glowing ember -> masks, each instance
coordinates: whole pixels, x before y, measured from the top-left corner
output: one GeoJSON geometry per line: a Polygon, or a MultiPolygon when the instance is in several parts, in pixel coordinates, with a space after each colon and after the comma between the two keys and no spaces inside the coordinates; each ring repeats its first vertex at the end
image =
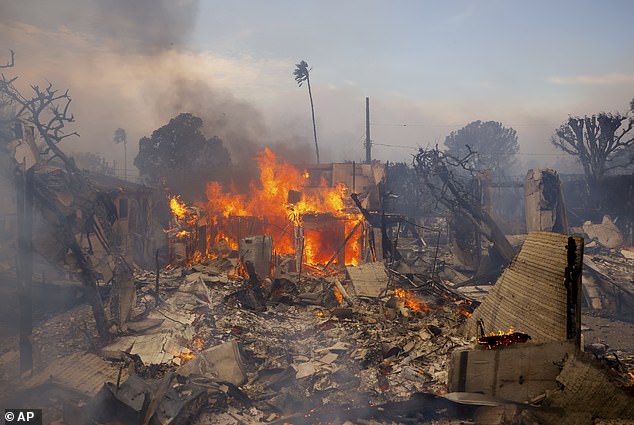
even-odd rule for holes
{"type": "Polygon", "coordinates": [[[175,357],[180,359],[182,361],[179,363],[183,364],[192,359],[195,357],[195,354],[191,352],[182,352],[180,353],[175,355],[175,357]]]}
{"type": "Polygon", "coordinates": [[[432,311],[425,302],[421,300],[415,295],[411,291],[407,291],[401,288],[397,288],[394,292],[394,296],[398,299],[402,300],[407,308],[414,311],[421,312],[432,311]]]}
{"type": "Polygon", "coordinates": [[[629,376],[631,381],[630,384],[634,385],[634,372],[628,372],[628,376],[629,376]]]}
{"type": "Polygon", "coordinates": [[[524,343],[531,339],[529,335],[525,333],[519,332],[515,332],[511,327],[508,332],[505,332],[500,330],[496,333],[492,332],[487,336],[482,336],[478,338],[478,344],[485,346],[489,349],[506,346],[518,343],[524,343]]]}
{"type": "Polygon", "coordinates": [[[340,304],[343,302],[343,296],[337,287],[336,286],[332,289],[334,290],[334,294],[336,298],[340,304]]]}
{"type": "Polygon", "coordinates": [[[457,315],[461,315],[467,317],[471,317],[472,315],[473,314],[466,309],[464,308],[457,311],[456,312],[457,315]]]}

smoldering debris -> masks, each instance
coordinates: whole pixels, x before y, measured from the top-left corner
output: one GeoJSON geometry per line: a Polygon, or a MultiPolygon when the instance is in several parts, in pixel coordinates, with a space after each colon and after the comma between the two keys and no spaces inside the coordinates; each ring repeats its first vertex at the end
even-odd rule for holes
{"type": "MultiPolygon", "coordinates": [[[[152,272],[136,273],[137,303],[129,329],[134,328],[135,321],[163,319],[157,326],[140,330],[131,335],[123,334],[99,352],[103,361],[112,365],[113,375],[101,375],[108,391],[121,401],[120,393],[139,379],[146,380],[153,389],[133,390],[151,394],[147,400],[156,400],[158,390],[151,382],[169,373],[175,373],[167,391],[176,390],[184,385],[196,387],[205,401],[197,423],[220,423],[231,415],[246,424],[298,416],[294,423],[313,423],[311,417],[389,420],[380,405],[400,406],[401,413],[394,413],[393,417],[435,418],[451,402],[439,399],[434,393],[443,391],[446,379],[446,357],[451,350],[468,344],[458,332],[464,316],[456,314],[456,301],[434,301],[422,291],[408,300],[395,298],[393,286],[380,298],[357,298],[353,284],[342,274],[338,284],[305,271],[300,283],[295,272],[284,277],[293,282],[293,288],[282,303],[280,296],[268,302],[263,310],[245,309],[240,300],[230,296],[248,284],[248,278],[233,275],[236,265],[221,259],[186,269],[177,268],[161,272],[161,304],[155,308],[152,272]],[[430,404],[422,410],[411,399],[416,392],[429,394],[430,404]],[[342,287],[354,305],[340,304],[333,292],[342,287]],[[301,295],[320,294],[320,303],[305,302],[301,295]],[[427,298],[429,310],[419,312],[414,303],[424,303],[427,298]],[[115,379],[119,366],[125,372],[115,379]]],[[[104,415],[104,409],[95,405],[100,396],[92,395],[76,402],[104,415]]],[[[74,382],[59,381],[60,386],[74,387],[74,382]]],[[[164,408],[165,399],[158,402],[158,412],[164,408]]],[[[172,420],[164,423],[177,423],[178,413],[172,420]]]]}
{"type": "MultiPolygon", "coordinates": [[[[258,280],[264,299],[261,308],[251,309],[242,298],[233,296],[254,284],[248,274],[240,274],[240,261],[229,256],[160,271],[160,304],[155,300],[153,271],[137,271],[134,275],[137,299],[127,331],[99,351],[99,355],[76,352],[61,357],[19,387],[13,398],[35,393],[54,406],[64,393],[62,406],[48,411],[68,424],[78,420],[119,421],[133,423],[177,423],[215,424],[226,423],[391,423],[408,424],[458,420],[516,420],[521,417],[554,423],[572,406],[566,388],[596,379],[574,378],[578,384],[570,384],[570,368],[578,371],[580,361],[589,364],[565,335],[558,336],[559,341],[542,344],[527,343],[489,349],[475,348],[477,340],[463,337],[465,319],[477,312],[477,303],[457,296],[448,281],[414,285],[385,268],[382,293],[360,296],[355,281],[360,276],[353,266],[327,276],[306,270],[302,274],[286,271],[280,281],[258,280]],[[494,392],[488,393],[486,379],[496,376],[503,380],[509,373],[522,375],[516,384],[526,392],[513,391],[513,385],[491,383],[494,392]],[[490,357],[492,367],[500,368],[500,373],[475,372],[475,367],[483,368],[482,359],[490,357]],[[92,370],[96,368],[89,382],[81,379],[81,370],[92,370]],[[461,361],[464,350],[481,359],[461,361]],[[342,287],[351,303],[335,295],[342,287]],[[484,389],[485,396],[470,395],[484,389]],[[576,355],[578,360],[565,360],[576,355]]],[[[602,375],[605,388],[630,401],[626,370],[634,364],[634,354],[619,353],[620,367],[611,366],[610,353],[604,351],[600,362],[583,372],[602,375]]],[[[613,410],[601,417],[631,417],[627,409],[613,410]]],[[[3,356],[2,365],[9,366],[11,360],[3,356]]]]}

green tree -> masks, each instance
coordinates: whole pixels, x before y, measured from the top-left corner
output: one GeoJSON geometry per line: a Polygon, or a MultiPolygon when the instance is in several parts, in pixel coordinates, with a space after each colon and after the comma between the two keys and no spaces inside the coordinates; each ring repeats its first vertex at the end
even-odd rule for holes
{"type": "Polygon", "coordinates": [[[457,158],[465,158],[471,151],[476,153],[469,157],[469,167],[478,170],[491,170],[494,175],[506,174],[511,171],[516,162],[516,154],[519,150],[518,138],[514,129],[504,127],[501,123],[493,121],[482,122],[478,120],[470,123],[459,130],[451,132],[446,138],[444,143],[449,154],[457,158]]]}
{"type": "Polygon", "coordinates": [[[597,195],[597,191],[606,173],[613,169],[627,166],[634,163],[634,157],[624,158],[624,154],[634,145],[634,119],[628,115],[605,113],[600,113],[592,116],[576,117],[570,117],[555,131],[555,135],[551,139],[552,144],[563,151],[577,158],[583,167],[586,181],[590,190],[591,195],[597,195]]]}
{"type": "Polygon", "coordinates": [[[296,68],[293,73],[296,81],[300,87],[305,81],[307,84],[311,108],[313,131],[316,153],[317,164],[319,164],[320,160],[316,129],[314,106],[311,87],[309,74],[310,70],[307,63],[303,59],[300,63],[296,64],[296,68]]]}
{"type": "Polygon", "coordinates": [[[139,169],[141,176],[147,179],[150,184],[165,184],[172,192],[180,194],[191,200],[197,199],[203,196],[207,182],[211,180],[220,180],[224,178],[231,162],[229,152],[218,137],[206,138],[201,131],[203,124],[202,119],[189,113],[183,113],[170,120],[168,124],[154,131],[150,137],[142,137],[139,142],[139,152],[134,161],[134,165],[139,169]]]}

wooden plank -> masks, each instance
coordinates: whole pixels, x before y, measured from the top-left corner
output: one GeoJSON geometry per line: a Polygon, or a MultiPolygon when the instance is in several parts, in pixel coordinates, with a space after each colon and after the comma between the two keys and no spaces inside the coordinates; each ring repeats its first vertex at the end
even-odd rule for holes
{"type": "MultiPolygon", "coordinates": [[[[88,397],[94,397],[106,382],[117,382],[119,370],[117,366],[105,361],[96,355],[91,353],[76,353],[69,356],[58,359],[52,363],[41,372],[28,379],[21,385],[21,389],[31,389],[47,383],[51,383],[64,386],[80,393],[88,397]]],[[[122,382],[127,378],[127,374],[124,369],[122,377],[122,382]]]]}
{"type": "Polygon", "coordinates": [[[448,388],[450,392],[469,392],[480,393],[501,399],[518,402],[525,402],[541,394],[547,390],[556,389],[558,385],[556,379],[560,372],[560,368],[556,364],[562,362],[567,354],[576,352],[574,342],[550,342],[542,344],[519,344],[505,348],[490,350],[482,349],[467,351],[459,351],[452,353],[449,368],[448,388]]]}
{"type": "Polygon", "coordinates": [[[346,268],[349,276],[355,289],[357,296],[377,297],[386,289],[388,278],[383,262],[377,261],[379,262],[362,264],[357,266],[350,266],[346,268]]]}

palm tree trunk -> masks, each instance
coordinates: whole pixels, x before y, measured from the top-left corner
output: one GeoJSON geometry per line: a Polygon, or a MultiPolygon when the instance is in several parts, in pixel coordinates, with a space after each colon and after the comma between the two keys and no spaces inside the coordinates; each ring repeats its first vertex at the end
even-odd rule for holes
{"type": "Polygon", "coordinates": [[[310,82],[308,75],[307,74],[307,79],[306,77],[308,88],[310,101],[312,118],[313,130],[315,144],[316,152],[317,164],[320,164],[320,160],[318,144],[317,140],[316,127],[315,118],[314,107],[310,82]]]}
{"type": "Polygon", "coordinates": [[[125,140],[123,141],[124,149],[124,180],[127,180],[127,146],[126,148],[127,141],[125,140]]]}

